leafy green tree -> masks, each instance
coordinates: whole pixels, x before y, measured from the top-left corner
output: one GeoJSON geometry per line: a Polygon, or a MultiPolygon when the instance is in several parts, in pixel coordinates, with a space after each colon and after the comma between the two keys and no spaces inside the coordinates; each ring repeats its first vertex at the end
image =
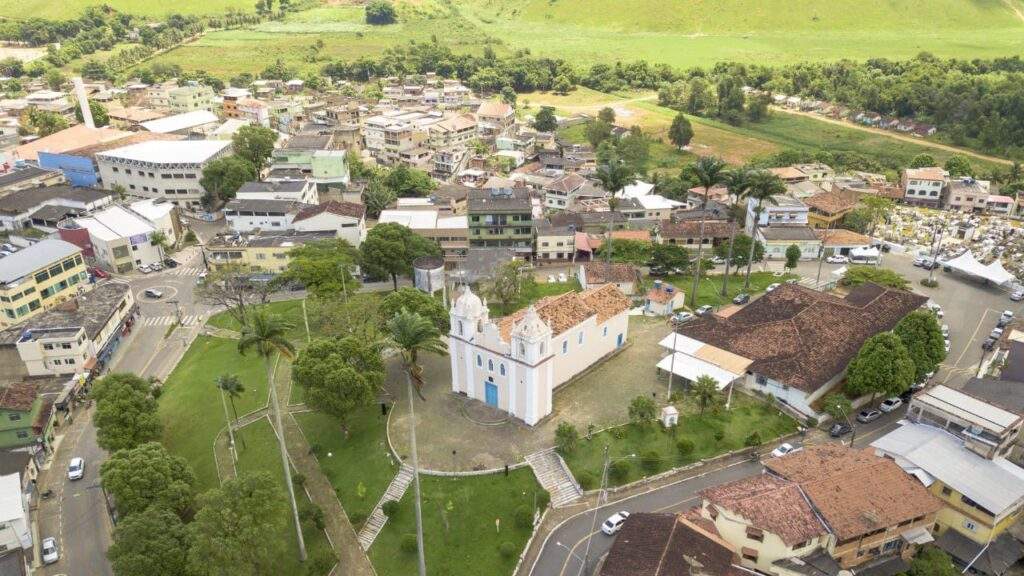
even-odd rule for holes
{"type": "Polygon", "coordinates": [[[891,199],[878,196],[866,196],[861,200],[861,204],[867,211],[870,218],[870,225],[868,229],[868,233],[873,235],[878,224],[887,220],[892,211],[895,209],[895,202],[891,199]]]}
{"type": "Polygon", "coordinates": [[[706,409],[714,406],[720,401],[720,397],[716,381],[712,377],[705,375],[700,375],[691,387],[690,392],[696,400],[700,408],[700,414],[703,415],[706,409]]]}
{"type": "Polygon", "coordinates": [[[578,445],[580,437],[577,429],[572,423],[562,421],[558,425],[555,432],[555,442],[557,450],[564,455],[572,453],[578,445]]]}
{"type": "Polygon", "coordinates": [[[275,146],[278,135],[276,131],[266,127],[255,125],[245,125],[238,129],[232,137],[232,147],[235,155],[246,160],[259,172],[265,167],[275,146]]]}
{"type": "Polygon", "coordinates": [[[383,183],[382,179],[378,178],[371,178],[364,191],[362,197],[363,202],[366,207],[367,215],[375,218],[379,216],[382,211],[397,200],[397,194],[390,188],[383,183]]]}
{"type": "Polygon", "coordinates": [[[192,576],[248,576],[256,574],[274,574],[279,567],[280,559],[285,553],[285,539],[281,536],[287,525],[286,513],[287,507],[279,485],[268,472],[245,473],[224,482],[221,487],[210,490],[201,497],[202,507],[188,526],[190,545],[188,556],[188,573],[192,576]]]}
{"type": "Polygon", "coordinates": [[[150,239],[149,237],[150,244],[158,248],[160,260],[163,261],[165,257],[166,250],[169,246],[169,241],[167,235],[161,230],[157,230],[150,234],[150,239]]]}
{"type": "Polygon", "coordinates": [[[873,225],[871,211],[867,207],[859,206],[844,215],[840,226],[845,229],[854,231],[866,235],[873,225]]]}
{"type": "Polygon", "coordinates": [[[689,145],[694,135],[694,132],[691,124],[687,117],[681,112],[675,116],[669,130],[669,138],[672,144],[681,149],[689,145]]]}
{"type": "Polygon", "coordinates": [[[159,440],[162,432],[162,425],[157,414],[157,403],[150,393],[150,383],[132,374],[114,373],[97,380],[94,384],[91,393],[96,402],[96,408],[93,417],[93,423],[97,429],[97,444],[111,453],[124,449],[130,449],[144,443],[159,440]]]}
{"type": "Polygon", "coordinates": [[[554,132],[557,128],[557,120],[554,112],[554,108],[549,106],[542,106],[535,117],[533,127],[540,132],[554,132]]]}
{"type": "Polygon", "coordinates": [[[638,395],[632,399],[628,408],[628,413],[630,422],[637,425],[643,425],[655,419],[657,412],[657,407],[653,399],[645,395],[638,395]]]}
{"type": "Polygon", "coordinates": [[[353,277],[352,272],[358,263],[359,251],[343,239],[327,239],[297,246],[289,251],[290,258],[286,269],[282,276],[282,280],[294,280],[304,285],[309,292],[320,298],[336,297],[355,291],[360,283],[353,277]]]}
{"type": "MultiPolygon", "coordinates": [[[[614,154],[627,167],[629,171],[635,174],[644,173],[650,157],[650,151],[651,141],[638,127],[634,127],[628,136],[615,140],[613,148],[614,154]]],[[[601,146],[612,143],[612,140],[606,140],[601,146]]]]}
{"type": "Polygon", "coordinates": [[[596,256],[605,258],[609,257],[613,261],[623,263],[629,263],[640,266],[645,264],[651,260],[653,247],[651,243],[638,240],[624,240],[620,239],[613,244],[609,242],[602,243],[596,251],[596,256]]]}
{"type": "Polygon", "coordinates": [[[48,68],[44,75],[44,80],[49,88],[52,90],[60,90],[66,81],[66,77],[60,69],[56,68],[48,68]]]}
{"type": "Polygon", "coordinates": [[[567,94],[574,89],[574,84],[566,75],[559,75],[555,80],[552,86],[553,91],[558,94],[563,95],[567,94]]]}
{"type": "Polygon", "coordinates": [[[417,258],[423,256],[437,256],[441,254],[440,247],[435,243],[414,233],[408,228],[396,223],[384,223],[373,227],[360,247],[362,265],[370,275],[378,277],[391,277],[394,290],[398,289],[397,280],[399,275],[409,276],[412,272],[412,262],[417,258]]]}
{"type": "Polygon", "coordinates": [[[27,117],[28,121],[23,123],[29,126],[41,137],[47,136],[68,128],[69,125],[66,119],[58,113],[34,108],[28,112],[27,117]]]}
{"type": "Polygon", "coordinates": [[[504,86],[501,91],[501,95],[502,101],[508,104],[513,107],[515,107],[517,100],[517,95],[514,89],[510,86],[504,86]]]}
{"type": "Polygon", "coordinates": [[[823,410],[832,417],[835,421],[844,421],[848,419],[851,413],[852,405],[851,401],[845,395],[838,393],[833,393],[826,396],[823,400],[823,410]]]}
{"type": "Polygon", "coordinates": [[[597,148],[600,143],[611,137],[612,131],[612,125],[602,120],[594,120],[587,123],[584,130],[586,139],[592,147],[597,148]]]}
{"type": "MultiPolygon", "coordinates": [[[[598,166],[596,175],[603,188],[609,192],[608,202],[610,211],[614,213],[617,209],[619,200],[618,194],[627,186],[634,184],[636,180],[633,168],[620,159],[612,158],[598,166]]],[[[607,246],[608,252],[607,256],[610,262],[612,254],[613,235],[609,232],[607,246]]]]}
{"type": "MultiPolygon", "coordinates": [[[[756,239],[760,222],[760,218],[766,203],[773,205],[777,203],[775,196],[785,193],[786,187],[779,177],[766,170],[751,172],[749,179],[749,186],[745,193],[745,198],[755,200],[753,234],[756,239]]],[[[755,258],[754,254],[755,246],[752,242],[748,256],[744,290],[750,290],[750,277],[752,264],[755,258]]]]}
{"type": "Polygon", "coordinates": [[[604,107],[599,111],[598,115],[598,119],[606,123],[610,124],[614,124],[616,119],[616,115],[615,110],[610,107],[604,107]]]}
{"type": "MultiPolygon", "coordinates": [[[[734,236],[733,242],[732,263],[734,267],[734,274],[738,274],[742,268],[746,266],[750,260],[751,251],[753,253],[753,262],[761,262],[764,257],[764,246],[762,242],[758,241],[754,242],[749,235],[739,233],[734,236]]],[[[728,258],[728,246],[724,244],[714,247],[715,254],[722,258],[728,258]]]]}
{"type": "Polygon", "coordinates": [[[937,547],[929,545],[921,548],[916,556],[912,561],[907,576],[958,576],[962,573],[956,568],[951,559],[944,551],[937,547]]]}
{"type": "Polygon", "coordinates": [[[917,310],[910,313],[897,323],[893,331],[903,343],[915,365],[915,381],[921,381],[926,374],[934,372],[945,357],[944,339],[936,317],[931,311],[923,310],[917,310]]]}
{"type": "Polygon", "coordinates": [[[974,170],[969,160],[964,156],[955,154],[948,158],[944,166],[945,170],[948,171],[951,177],[955,178],[963,176],[974,176],[974,170]]]}
{"type": "Polygon", "coordinates": [[[114,528],[113,542],[107,552],[115,576],[186,576],[186,570],[189,542],[187,530],[181,519],[176,514],[156,506],[151,506],[144,511],[122,518],[114,528]]]}
{"type": "Polygon", "coordinates": [[[266,379],[270,393],[270,402],[273,414],[279,450],[284,473],[286,487],[292,510],[299,548],[300,561],[305,561],[306,555],[305,546],[285,443],[280,406],[276,386],[274,382],[274,367],[271,356],[278,355],[290,361],[295,359],[295,346],[284,336],[293,326],[268,313],[265,309],[259,309],[249,314],[247,322],[242,328],[237,347],[240,354],[244,356],[248,351],[253,350],[263,358],[266,371],[266,379]]]}
{"type": "Polygon", "coordinates": [[[932,155],[925,153],[920,153],[911,160],[909,167],[912,168],[918,168],[933,167],[938,165],[937,161],[932,155]]]}
{"type": "MultiPolygon", "coordinates": [[[[109,125],[109,116],[105,107],[98,102],[90,100],[89,103],[89,107],[94,124],[97,128],[109,125]]],[[[75,116],[78,122],[84,122],[84,118],[80,107],[75,107],[75,116]]]]}
{"type": "Polygon", "coordinates": [[[909,286],[908,280],[898,273],[889,269],[866,265],[854,265],[848,267],[841,281],[844,286],[857,286],[866,283],[873,283],[881,286],[904,290],[909,286]]]}
{"type": "Polygon", "coordinates": [[[486,289],[487,294],[502,305],[502,309],[506,314],[517,305],[522,296],[533,288],[535,282],[530,264],[522,260],[511,260],[499,265],[486,289]]]}
{"type": "Polygon", "coordinates": [[[351,337],[341,338],[318,338],[299,354],[292,367],[293,381],[305,390],[306,402],[313,410],[338,418],[347,437],[349,416],[357,409],[372,403],[384,382],[385,372],[379,344],[351,337]]]}
{"type": "Polygon", "coordinates": [[[420,197],[428,196],[437,186],[436,182],[425,172],[413,168],[409,168],[403,165],[399,165],[388,172],[383,181],[383,185],[395,192],[399,198],[420,197]]]}
{"type": "Polygon", "coordinates": [[[891,332],[884,332],[871,337],[863,345],[857,355],[849,364],[847,374],[847,390],[855,395],[871,394],[871,402],[878,394],[887,397],[900,395],[913,384],[915,376],[915,363],[900,338],[891,332]]]}
{"type": "Polygon", "coordinates": [[[238,156],[228,156],[211,161],[205,166],[199,183],[206,192],[203,197],[203,202],[207,207],[212,208],[235,197],[238,190],[242,185],[257,178],[257,171],[251,162],[238,156]]]}
{"type": "Polygon", "coordinates": [[[441,333],[447,333],[450,328],[450,319],[449,314],[440,300],[413,287],[403,287],[386,295],[381,302],[378,308],[378,314],[380,318],[390,319],[403,309],[416,313],[432,322],[441,333]]]}
{"type": "Polygon", "coordinates": [[[793,244],[788,246],[785,252],[785,258],[786,260],[785,267],[789,269],[795,269],[803,253],[797,244],[793,244]]]}
{"type": "Polygon", "coordinates": [[[767,119],[770,113],[770,107],[769,109],[770,100],[769,96],[765,94],[758,94],[748,99],[746,113],[747,119],[752,122],[759,122],[767,119]]]}
{"type": "Polygon", "coordinates": [[[104,489],[112,495],[122,516],[129,516],[153,507],[171,511],[183,519],[191,516],[193,503],[194,475],[183,458],[169,454],[159,442],[149,442],[132,448],[116,451],[101,466],[100,475],[104,489]]]}
{"type": "MultiPolygon", "coordinates": [[[[743,265],[734,261],[734,255],[738,252],[749,255],[749,250],[737,249],[735,244],[737,231],[737,227],[742,225],[745,221],[745,208],[740,204],[732,203],[727,213],[727,220],[730,225],[730,239],[728,245],[721,250],[715,247],[715,253],[725,260],[725,271],[722,277],[722,287],[720,293],[723,297],[728,294],[729,268],[735,264],[737,268],[743,265]]],[[[726,171],[723,182],[729,194],[734,198],[738,199],[743,198],[750,184],[749,177],[750,172],[745,169],[735,169],[726,171]]],[[[761,251],[763,258],[763,245],[761,251]]],[[[755,245],[755,253],[757,249],[755,245]]]]}
{"type": "Polygon", "coordinates": [[[651,253],[650,260],[653,267],[659,267],[665,270],[673,270],[678,269],[684,272],[690,267],[690,257],[686,248],[680,245],[666,244],[655,244],[651,246],[651,253]]]}
{"type": "Polygon", "coordinates": [[[397,19],[397,13],[393,4],[387,0],[372,0],[366,4],[365,13],[365,17],[366,23],[373,25],[383,25],[395,23],[397,19]]]}

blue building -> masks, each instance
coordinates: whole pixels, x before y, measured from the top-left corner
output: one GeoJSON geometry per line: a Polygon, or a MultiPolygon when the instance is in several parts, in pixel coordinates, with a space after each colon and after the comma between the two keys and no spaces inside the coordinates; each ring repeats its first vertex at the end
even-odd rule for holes
{"type": "Polygon", "coordinates": [[[71,185],[77,187],[95,187],[99,180],[98,170],[91,157],[69,153],[53,153],[40,151],[37,155],[39,166],[46,169],[60,170],[71,185]]]}

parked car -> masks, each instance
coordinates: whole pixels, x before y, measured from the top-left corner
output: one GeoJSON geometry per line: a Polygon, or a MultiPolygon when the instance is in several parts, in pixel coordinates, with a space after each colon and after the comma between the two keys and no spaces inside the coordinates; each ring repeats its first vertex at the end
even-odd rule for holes
{"type": "MultiPolygon", "coordinates": [[[[826,258],[826,262],[832,264],[844,264],[849,262],[849,258],[847,256],[839,255],[833,255],[826,258]]],[[[919,265],[916,262],[915,260],[915,265],[919,265]]]]}
{"type": "Polygon", "coordinates": [[[1000,327],[1004,327],[1010,323],[1014,318],[1014,314],[1011,310],[1006,310],[1002,312],[1002,313],[998,321],[997,326],[1000,327]]]}
{"type": "Polygon", "coordinates": [[[946,353],[949,353],[951,349],[951,343],[949,339],[945,337],[944,342],[944,349],[946,353]]]}
{"type": "Polygon", "coordinates": [[[787,443],[783,443],[771,452],[772,457],[779,457],[784,456],[793,452],[799,451],[801,448],[793,446],[792,444],[787,443]]]}
{"type": "Polygon", "coordinates": [[[1002,335],[1004,331],[1005,330],[1001,327],[995,327],[991,332],[989,336],[994,339],[998,340],[1002,335]]]}
{"type": "Polygon", "coordinates": [[[151,270],[154,271],[159,271],[163,269],[163,266],[159,262],[155,262],[149,265],[151,270]]]}
{"type": "Polygon", "coordinates": [[[881,403],[879,407],[881,411],[887,413],[895,411],[903,405],[903,401],[897,397],[890,397],[885,400],[881,403]]]}
{"type": "Polygon", "coordinates": [[[695,312],[697,316],[703,316],[712,312],[714,308],[710,305],[704,305],[697,308],[695,312]]]}
{"type": "Polygon", "coordinates": [[[993,349],[998,339],[990,336],[982,343],[983,350],[989,351],[993,349]]]}
{"type": "Polygon", "coordinates": [[[838,438],[847,434],[851,432],[852,428],[849,424],[843,423],[835,423],[830,429],[829,433],[831,437],[838,438]]]}
{"type": "Polygon", "coordinates": [[[944,313],[941,306],[933,302],[929,302],[926,307],[933,312],[940,319],[944,317],[944,313]]]}
{"type": "Polygon", "coordinates": [[[913,266],[917,267],[921,267],[925,264],[926,258],[920,256],[915,258],[913,262],[913,266]]]}
{"type": "Polygon", "coordinates": [[[692,320],[697,317],[693,313],[687,312],[678,312],[672,316],[672,320],[677,323],[683,323],[692,320]]]}
{"type": "Polygon", "coordinates": [[[148,274],[153,271],[149,265],[143,265],[138,268],[138,270],[144,274],[148,274]]]}
{"type": "Polygon", "coordinates": [[[197,285],[200,285],[204,283],[209,273],[205,271],[200,273],[197,277],[196,282],[197,285]]]}
{"type": "Polygon", "coordinates": [[[162,291],[157,289],[151,288],[144,291],[144,295],[150,298],[156,299],[160,299],[163,295],[162,291]]]}
{"type": "Polygon", "coordinates": [[[626,511],[620,511],[611,516],[602,524],[601,529],[604,534],[611,536],[618,532],[622,527],[624,523],[628,518],[630,514],[626,511]]]}
{"type": "Polygon", "coordinates": [[[928,259],[922,264],[922,268],[927,270],[931,270],[938,267],[939,263],[934,260],[928,259]]]}
{"type": "Polygon", "coordinates": [[[56,563],[59,559],[59,554],[56,543],[56,539],[52,537],[43,538],[41,550],[42,552],[42,560],[44,564],[51,564],[56,563]]]}
{"type": "Polygon", "coordinates": [[[872,409],[866,409],[859,412],[856,418],[858,422],[864,423],[868,423],[873,421],[879,418],[882,414],[880,411],[872,409]]]}
{"type": "Polygon", "coordinates": [[[773,283],[766,287],[766,292],[771,292],[773,291],[781,285],[780,283],[773,283]]]}
{"type": "Polygon", "coordinates": [[[651,268],[649,271],[649,276],[654,277],[663,277],[668,275],[668,271],[661,268],[651,268]]]}
{"type": "Polygon", "coordinates": [[[1024,300],[1024,289],[1017,289],[1011,293],[1010,298],[1013,301],[1019,301],[1024,300]]]}
{"type": "Polygon", "coordinates": [[[791,278],[784,283],[788,284],[795,285],[800,283],[800,280],[796,278],[791,278]]]}
{"type": "Polygon", "coordinates": [[[739,305],[748,303],[750,299],[750,295],[746,293],[741,293],[734,297],[732,301],[735,304],[739,305]]]}
{"type": "Polygon", "coordinates": [[[164,265],[169,268],[176,268],[179,264],[177,261],[170,258],[168,258],[163,261],[164,265]]]}
{"type": "Polygon", "coordinates": [[[88,268],[88,272],[92,275],[97,278],[105,279],[110,277],[110,274],[100,268],[96,267],[88,268]]]}
{"type": "Polygon", "coordinates": [[[950,332],[950,328],[948,324],[943,324],[941,327],[941,332],[944,338],[948,339],[949,337],[950,332]]]}
{"type": "Polygon", "coordinates": [[[68,471],[68,480],[78,480],[83,478],[84,474],[84,466],[85,466],[83,458],[79,457],[75,457],[70,460],[68,471]]]}
{"type": "Polygon", "coordinates": [[[555,283],[556,281],[556,279],[554,275],[550,274],[547,277],[547,282],[550,283],[555,283]]]}

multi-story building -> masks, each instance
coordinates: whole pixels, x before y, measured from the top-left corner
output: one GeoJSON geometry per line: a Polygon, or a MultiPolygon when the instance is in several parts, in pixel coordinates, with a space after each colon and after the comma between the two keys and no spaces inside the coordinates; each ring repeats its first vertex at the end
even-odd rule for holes
{"type": "Polygon", "coordinates": [[[788,226],[807,226],[809,208],[801,201],[787,195],[777,195],[773,197],[775,203],[762,202],[760,219],[756,215],[757,200],[748,199],[747,206],[746,231],[748,235],[752,235],[755,220],[760,228],[783,225],[788,226]]]}
{"type": "Polygon", "coordinates": [[[478,124],[478,130],[481,136],[488,138],[494,138],[505,133],[514,123],[515,119],[515,111],[512,106],[500,100],[489,100],[480,104],[476,112],[478,124]]]}
{"type": "Polygon", "coordinates": [[[349,169],[347,164],[344,150],[317,150],[286,148],[273,150],[270,171],[266,179],[269,181],[292,180],[299,178],[310,180],[320,192],[325,192],[331,188],[342,188],[348,184],[350,180],[349,169]]]}
{"type": "Polygon", "coordinates": [[[842,219],[855,208],[859,194],[854,192],[837,188],[832,190],[804,198],[803,202],[808,208],[808,224],[814,229],[831,228],[837,228],[842,219]]]}
{"type": "Polygon", "coordinates": [[[939,384],[915,395],[910,403],[906,416],[913,421],[930,425],[950,432],[963,440],[965,448],[985,458],[992,458],[1009,454],[1021,431],[1024,416],[999,407],[961,391],[939,384]]]}
{"type": "Polygon", "coordinates": [[[252,97],[252,92],[244,88],[228,87],[221,91],[222,103],[222,112],[225,118],[232,119],[244,119],[238,107],[239,100],[248,99],[252,97]]]}
{"type": "Polygon", "coordinates": [[[279,200],[314,205],[319,203],[319,196],[316,184],[312,180],[300,179],[292,180],[273,180],[262,182],[247,182],[240,187],[236,194],[236,200],[279,200]]]}
{"type": "Polygon", "coordinates": [[[200,84],[190,84],[192,85],[181,86],[168,90],[166,94],[166,106],[172,113],[177,114],[198,110],[213,111],[214,90],[208,86],[200,84]]]}
{"type": "Polygon", "coordinates": [[[175,134],[185,136],[194,136],[203,137],[207,134],[213,132],[219,125],[219,118],[209,110],[201,109],[164,117],[141,123],[139,127],[150,132],[160,134],[175,134]]]}
{"type": "Polygon", "coordinates": [[[971,177],[962,177],[948,181],[943,196],[945,207],[951,210],[956,210],[966,212],[985,212],[988,208],[988,202],[990,195],[990,181],[981,180],[971,177]]]}
{"type": "Polygon", "coordinates": [[[943,192],[949,181],[949,173],[941,167],[927,167],[925,168],[909,168],[904,170],[901,176],[901,186],[904,192],[904,200],[907,204],[935,208],[939,208],[943,196],[943,192]]]}
{"type": "Polygon", "coordinates": [[[572,225],[555,226],[548,220],[544,220],[536,224],[536,260],[543,262],[570,261],[575,260],[576,251],[575,244],[576,228],[572,225]]]}
{"type": "Polygon", "coordinates": [[[17,472],[0,476],[0,546],[3,565],[13,568],[15,574],[31,573],[31,550],[33,546],[33,540],[29,507],[30,497],[23,492],[21,476],[17,472]]]}
{"type": "Polygon", "coordinates": [[[28,227],[40,228],[44,230],[50,229],[49,222],[40,211],[48,207],[63,216],[72,215],[82,215],[112,203],[115,196],[108,192],[91,188],[70,187],[61,185],[43,187],[13,192],[0,198],[0,229],[9,230],[17,230],[28,227]]]}
{"type": "Polygon", "coordinates": [[[468,146],[477,135],[477,120],[470,114],[461,114],[449,117],[429,126],[429,145],[434,151],[449,148],[463,148],[468,146]]]}
{"type": "Polygon", "coordinates": [[[0,327],[6,327],[22,322],[75,296],[80,292],[89,288],[88,276],[81,248],[71,243],[56,239],[46,239],[0,259],[0,308],[3,312],[0,316],[0,327]]]}
{"type": "Polygon", "coordinates": [[[470,193],[467,204],[470,247],[506,247],[514,249],[516,253],[528,258],[533,252],[533,209],[529,192],[524,189],[493,189],[489,190],[475,190],[470,193]]]}
{"type": "Polygon", "coordinates": [[[255,231],[287,230],[292,229],[292,223],[296,215],[306,205],[288,200],[260,199],[240,199],[236,198],[228,202],[222,210],[229,227],[233,232],[244,233],[255,231]]]}
{"type": "Polygon", "coordinates": [[[82,248],[85,255],[94,258],[104,268],[120,273],[129,272],[142,266],[160,262],[163,258],[161,248],[154,244],[151,239],[156,227],[144,217],[129,209],[119,205],[112,205],[89,216],[62,222],[58,231],[61,238],[82,248]]]}
{"type": "Polygon", "coordinates": [[[337,237],[346,241],[354,247],[359,247],[366,236],[365,205],[350,202],[328,201],[320,204],[304,206],[294,218],[292,224],[295,230],[301,232],[335,232],[337,237]]]}
{"type": "Polygon", "coordinates": [[[184,140],[180,141],[150,141],[102,152],[95,156],[101,178],[106,187],[122,186],[129,195],[144,198],[166,198],[182,208],[198,209],[205,191],[199,182],[202,177],[202,171],[209,162],[230,154],[232,142],[213,140],[184,140]]]}
{"type": "Polygon", "coordinates": [[[545,208],[552,209],[563,210],[571,208],[575,204],[578,194],[584,187],[587,183],[586,179],[575,173],[569,173],[555,179],[542,188],[545,194],[544,201],[545,208]]]}
{"type": "Polygon", "coordinates": [[[230,267],[246,272],[257,273],[278,274],[285,271],[290,261],[290,253],[292,249],[307,243],[333,239],[337,236],[334,231],[310,232],[287,231],[283,232],[274,231],[255,234],[243,234],[218,237],[208,242],[204,247],[207,264],[214,270],[230,267]]]}
{"type": "Polygon", "coordinates": [[[533,425],[552,412],[552,396],[555,389],[624,345],[627,335],[629,301],[613,284],[582,292],[571,292],[543,299],[525,309],[495,321],[490,319],[488,309],[467,285],[454,301],[450,311],[451,328],[450,333],[452,392],[473,398],[533,425]]]}
{"type": "Polygon", "coordinates": [[[232,118],[237,118],[247,120],[252,124],[269,128],[271,119],[270,108],[265,102],[252,98],[241,98],[235,100],[233,104],[232,118]]]}

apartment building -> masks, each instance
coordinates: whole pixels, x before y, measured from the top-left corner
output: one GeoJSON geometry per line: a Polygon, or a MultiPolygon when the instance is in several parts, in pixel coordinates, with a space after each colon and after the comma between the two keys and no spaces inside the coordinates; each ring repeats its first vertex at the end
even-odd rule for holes
{"type": "Polygon", "coordinates": [[[290,261],[290,251],[294,248],[308,243],[332,239],[336,237],[336,233],[332,231],[323,232],[269,231],[248,235],[244,234],[218,237],[208,242],[203,248],[208,265],[213,269],[232,267],[248,272],[262,274],[278,274],[285,271],[290,261]]]}
{"type": "Polygon", "coordinates": [[[236,200],[280,200],[312,205],[319,203],[319,196],[316,184],[312,180],[300,179],[292,180],[270,180],[263,182],[248,182],[242,185],[236,194],[236,200]]]}
{"type": "Polygon", "coordinates": [[[46,239],[19,250],[9,256],[0,258],[0,308],[4,312],[0,316],[0,327],[6,327],[23,322],[73,297],[80,292],[89,288],[88,276],[81,248],[73,244],[57,239],[46,239]]]}
{"type": "Polygon", "coordinates": [[[172,113],[177,114],[199,110],[212,112],[215,94],[211,87],[199,84],[193,84],[168,89],[164,100],[166,105],[162,107],[168,108],[172,113]]]}
{"type": "Polygon", "coordinates": [[[120,273],[126,273],[145,265],[149,265],[162,261],[162,253],[159,247],[153,244],[151,238],[157,228],[141,215],[128,208],[118,205],[113,205],[87,216],[62,223],[58,231],[62,239],[81,247],[86,256],[95,258],[102,267],[120,273]]]}
{"type": "Polygon", "coordinates": [[[448,117],[428,127],[429,135],[429,145],[431,149],[436,150],[467,147],[477,136],[477,122],[472,114],[461,114],[448,117]]]}
{"type": "Polygon", "coordinates": [[[747,200],[746,234],[752,235],[755,220],[761,228],[784,225],[789,226],[807,226],[809,210],[807,205],[795,198],[784,195],[777,195],[773,197],[774,203],[762,202],[760,218],[756,216],[757,201],[753,199],[747,200]]]}
{"type": "Polygon", "coordinates": [[[236,198],[228,202],[223,209],[224,215],[230,229],[237,233],[246,233],[259,230],[287,230],[292,229],[292,223],[296,215],[306,205],[288,200],[260,199],[240,199],[236,198]]]}
{"type": "Polygon", "coordinates": [[[504,189],[474,190],[470,192],[467,204],[470,247],[503,247],[512,248],[518,256],[531,257],[533,250],[533,206],[528,190],[505,188],[504,189]]]}
{"type": "Polygon", "coordinates": [[[108,192],[91,188],[84,188],[59,185],[16,191],[0,198],[0,230],[17,230],[29,227],[39,228],[46,230],[54,228],[51,224],[54,218],[82,215],[112,203],[115,196],[108,192]]]}
{"type": "Polygon", "coordinates": [[[986,212],[989,208],[990,188],[990,181],[981,180],[971,177],[962,177],[949,181],[943,194],[944,204],[946,208],[957,211],[978,213],[986,212]]]}
{"type": "Polygon", "coordinates": [[[926,168],[906,169],[901,173],[901,184],[904,194],[904,202],[911,205],[938,208],[941,203],[944,189],[949,181],[949,173],[941,167],[924,167],[926,168]]]}
{"type": "Polygon", "coordinates": [[[105,151],[95,156],[101,179],[107,187],[121,186],[129,195],[144,198],[165,198],[182,208],[197,209],[201,207],[201,199],[205,191],[199,182],[204,168],[210,162],[231,153],[231,142],[214,140],[182,140],[178,141],[150,141],[105,151]]]}

